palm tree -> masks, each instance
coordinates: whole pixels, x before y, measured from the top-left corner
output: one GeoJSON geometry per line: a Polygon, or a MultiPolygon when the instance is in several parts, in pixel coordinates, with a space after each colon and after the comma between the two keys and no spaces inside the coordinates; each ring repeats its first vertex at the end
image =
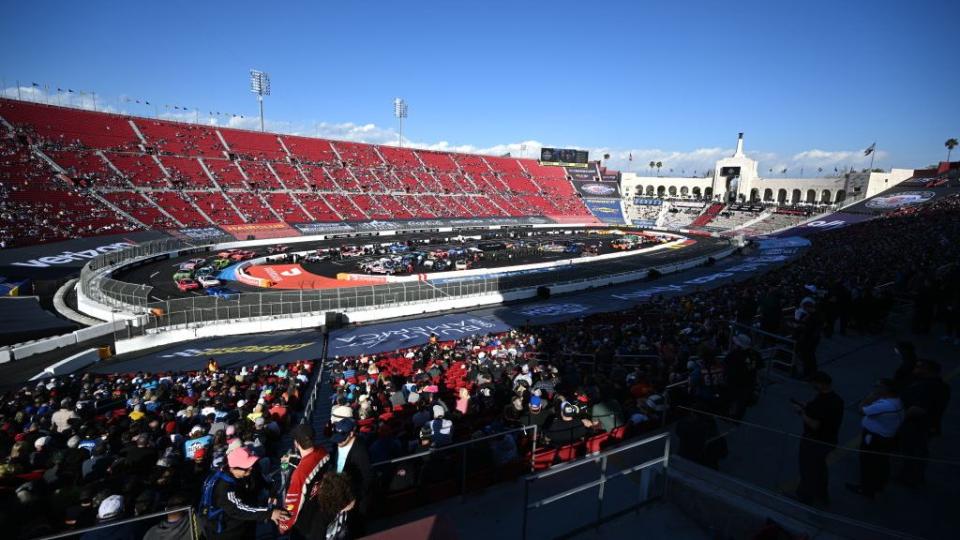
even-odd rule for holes
{"type": "Polygon", "coordinates": [[[953,149],[960,145],[960,144],[956,138],[950,138],[945,142],[945,146],[948,150],[948,154],[947,161],[949,163],[951,155],[953,149]]]}
{"type": "Polygon", "coordinates": [[[650,161],[649,163],[649,167],[651,171],[656,167],[656,162],[654,161],[650,161]]]}
{"type": "Polygon", "coordinates": [[[657,176],[659,177],[661,166],[662,168],[662,162],[658,161],[657,161],[655,165],[657,170],[657,176]]]}

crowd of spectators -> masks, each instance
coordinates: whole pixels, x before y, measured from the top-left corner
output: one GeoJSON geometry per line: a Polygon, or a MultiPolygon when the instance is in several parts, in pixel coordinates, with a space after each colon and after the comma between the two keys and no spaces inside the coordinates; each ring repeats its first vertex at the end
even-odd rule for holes
{"type": "MultiPolygon", "coordinates": [[[[49,379],[4,393],[0,407],[0,497],[0,523],[9,538],[30,538],[60,531],[81,528],[199,502],[202,484],[210,472],[226,465],[227,460],[238,448],[259,459],[257,469],[249,477],[247,490],[256,495],[277,464],[278,442],[304,401],[313,363],[305,362],[275,366],[256,366],[221,370],[214,364],[200,372],[109,375],[87,373],[49,379]]],[[[91,538],[142,538],[150,521],[134,525],[113,527],[87,537],[91,538]]],[[[180,529],[193,526],[171,518],[160,527],[180,529]]]]}

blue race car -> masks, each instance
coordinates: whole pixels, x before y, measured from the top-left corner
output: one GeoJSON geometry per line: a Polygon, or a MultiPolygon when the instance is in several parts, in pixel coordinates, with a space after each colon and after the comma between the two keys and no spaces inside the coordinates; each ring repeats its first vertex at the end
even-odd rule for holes
{"type": "Polygon", "coordinates": [[[235,300],[239,299],[240,292],[224,287],[210,287],[203,290],[207,295],[228,300],[235,300]]]}

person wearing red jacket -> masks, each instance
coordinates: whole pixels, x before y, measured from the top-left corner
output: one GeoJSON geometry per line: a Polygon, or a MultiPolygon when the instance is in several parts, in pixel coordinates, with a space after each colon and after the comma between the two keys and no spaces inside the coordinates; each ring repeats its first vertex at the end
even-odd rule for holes
{"type": "Polygon", "coordinates": [[[280,521],[278,525],[280,534],[286,534],[293,528],[304,535],[310,531],[312,510],[317,504],[307,504],[316,494],[312,492],[316,487],[322,475],[322,471],[329,461],[329,454],[322,448],[316,446],[314,442],[315,434],[311,426],[304,424],[300,424],[291,431],[295,449],[300,456],[300,460],[290,478],[288,487],[284,496],[283,507],[290,516],[280,521]]]}

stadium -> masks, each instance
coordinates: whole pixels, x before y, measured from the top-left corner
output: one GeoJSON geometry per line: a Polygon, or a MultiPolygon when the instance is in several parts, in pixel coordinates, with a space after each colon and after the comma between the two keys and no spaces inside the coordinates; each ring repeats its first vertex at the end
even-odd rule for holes
{"type": "MultiPolygon", "coordinates": [[[[286,128],[263,111],[275,103],[298,121],[312,114],[306,101],[272,95],[270,73],[249,68],[249,87],[260,109],[257,117],[162,105],[122,93],[123,79],[98,92],[4,78],[0,103],[0,476],[0,521],[11,538],[209,538],[630,538],[953,538],[960,525],[954,511],[960,474],[956,348],[960,342],[960,162],[950,159],[957,139],[946,140],[947,160],[872,145],[854,152],[804,151],[790,160],[745,146],[802,134],[736,109],[734,117],[765,135],[725,125],[716,137],[736,145],[647,161],[647,150],[610,150],[621,135],[609,124],[598,134],[584,121],[570,143],[476,147],[411,142],[404,98],[392,101],[399,131],[379,139],[370,125],[344,136],[286,128]]],[[[436,128],[453,139],[472,129],[440,116],[436,128]]],[[[170,103],[200,98],[185,84],[171,91],[170,103]]],[[[200,47],[198,37],[176,29],[184,44],[200,47]]],[[[69,64],[47,58],[50,68],[67,74],[69,64]]],[[[234,100],[212,79],[217,99],[234,100]]],[[[15,19],[43,12],[20,7],[15,19]]],[[[515,137],[507,122],[496,136],[515,137]]],[[[15,64],[29,78],[29,61],[15,64]]]]}

